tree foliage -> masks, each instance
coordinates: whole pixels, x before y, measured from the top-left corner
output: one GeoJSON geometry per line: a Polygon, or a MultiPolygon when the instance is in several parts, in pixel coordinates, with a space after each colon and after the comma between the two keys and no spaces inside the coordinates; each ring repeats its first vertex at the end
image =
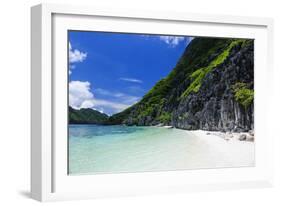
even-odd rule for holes
{"type": "Polygon", "coordinates": [[[254,99],[254,91],[253,89],[249,89],[249,87],[246,83],[240,82],[238,82],[232,86],[233,92],[234,92],[235,100],[246,108],[248,108],[249,105],[251,105],[254,99]]]}

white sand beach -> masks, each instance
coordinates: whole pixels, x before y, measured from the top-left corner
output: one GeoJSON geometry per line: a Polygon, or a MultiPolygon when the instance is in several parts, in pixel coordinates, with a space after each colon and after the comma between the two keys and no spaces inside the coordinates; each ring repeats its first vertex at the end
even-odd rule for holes
{"type": "Polygon", "coordinates": [[[244,141],[239,140],[244,134],[248,138],[250,137],[249,133],[231,133],[215,132],[199,130],[194,131],[186,131],[189,136],[191,132],[195,136],[201,141],[208,145],[208,151],[207,153],[213,157],[208,160],[214,159],[216,167],[237,167],[250,166],[254,166],[255,160],[255,150],[254,143],[253,139],[249,139],[248,141],[244,140],[244,141]]]}

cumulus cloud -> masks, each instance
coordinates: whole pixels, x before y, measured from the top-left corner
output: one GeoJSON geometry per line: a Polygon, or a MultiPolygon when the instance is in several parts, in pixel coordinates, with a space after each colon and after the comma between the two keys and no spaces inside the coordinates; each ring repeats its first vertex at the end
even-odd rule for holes
{"type": "Polygon", "coordinates": [[[161,41],[163,41],[167,44],[173,47],[177,46],[179,43],[186,40],[186,37],[176,36],[161,36],[159,37],[161,41]]]}
{"type": "Polygon", "coordinates": [[[73,81],[69,82],[69,102],[70,106],[76,109],[85,108],[86,105],[88,105],[88,108],[94,106],[89,106],[90,102],[93,100],[94,96],[91,92],[90,89],[90,83],[86,81],[87,82],[77,81],[73,81]]]}
{"type": "Polygon", "coordinates": [[[143,38],[148,39],[146,40],[151,39],[157,39],[164,42],[165,43],[171,47],[175,47],[181,42],[186,42],[186,44],[189,44],[194,38],[195,37],[183,36],[177,36],[163,35],[157,36],[159,35],[152,35],[142,34],[144,35],[139,35],[143,38]]]}
{"type": "Polygon", "coordinates": [[[76,49],[73,49],[71,44],[69,41],[69,63],[73,63],[82,62],[86,59],[87,55],[87,53],[82,52],[76,49]]]}
{"type": "Polygon", "coordinates": [[[138,79],[132,78],[121,77],[120,79],[119,77],[119,80],[124,81],[136,83],[143,83],[143,81],[138,79]]]}
{"type": "Polygon", "coordinates": [[[69,74],[70,76],[72,74],[72,70],[77,66],[73,65],[76,63],[80,63],[84,61],[87,57],[87,53],[79,51],[80,50],[74,49],[73,49],[71,44],[69,41],[69,74]]]}
{"type": "Polygon", "coordinates": [[[86,108],[90,108],[98,110],[103,112],[105,111],[109,114],[117,113],[118,112],[122,111],[138,101],[140,98],[138,97],[127,95],[123,93],[118,92],[114,93],[107,90],[102,89],[98,89],[94,90],[94,92],[113,97],[118,98],[118,102],[106,99],[97,99],[91,91],[91,85],[89,82],[85,81],[86,82],[80,81],[71,81],[69,84],[69,105],[74,108],[77,109],[86,108]]]}

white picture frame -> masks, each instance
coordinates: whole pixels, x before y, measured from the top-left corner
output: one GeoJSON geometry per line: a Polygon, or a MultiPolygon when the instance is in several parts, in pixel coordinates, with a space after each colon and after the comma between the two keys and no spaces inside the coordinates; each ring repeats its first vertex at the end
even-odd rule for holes
{"type": "Polygon", "coordinates": [[[76,199],[159,193],[164,193],[217,190],[259,187],[270,187],[273,183],[273,134],[270,130],[269,118],[271,113],[266,109],[271,107],[273,95],[270,91],[273,85],[270,79],[274,76],[272,55],[273,47],[273,20],[268,18],[242,17],[180,13],[160,13],[145,11],[138,11],[103,8],[50,4],[43,4],[32,7],[31,12],[31,46],[32,52],[31,67],[31,106],[32,110],[31,119],[31,197],[40,201],[46,201],[76,199]],[[67,57],[67,40],[66,30],[74,28],[80,30],[93,30],[144,33],[167,34],[179,34],[195,36],[207,36],[255,38],[255,105],[256,165],[252,168],[238,168],[193,170],[160,172],[74,176],[68,177],[67,172],[67,135],[66,128],[67,109],[64,104],[67,98],[67,57]],[[65,69],[55,69],[59,67],[65,69]]]}

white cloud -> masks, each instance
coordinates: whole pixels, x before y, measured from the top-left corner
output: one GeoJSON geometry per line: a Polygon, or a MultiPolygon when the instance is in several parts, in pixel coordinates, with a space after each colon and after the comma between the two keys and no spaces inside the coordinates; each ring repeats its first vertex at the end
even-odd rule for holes
{"type": "Polygon", "coordinates": [[[124,96],[126,94],[124,94],[120,92],[113,92],[100,88],[98,88],[94,90],[96,92],[94,93],[99,93],[99,94],[107,96],[120,97],[124,96]]]}
{"type": "Polygon", "coordinates": [[[142,87],[138,86],[130,86],[126,88],[128,92],[129,91],[131,93],[135,94],[139,94],[139,93],[143,94],[144,93],[144,89],[142,87]]]}
{"type": "Polygon", "coordinates": [[[126,105],[130,105],[134,104],[140,100],[140,97],[136,96],[134,96],[119,92],[114,92],[99,88],[98,88],[94,90],[94,92],[105,96],[109,96],[113,97],[118,98],[118,101],[121,102],[126,105]]]}
{"type": "Polygon", "coordinates": [[[70,65],[72,63],[82,62],[86,59],[87,55],[87,53],[82,52],[76,49],[72,49],[71,43],[69,41],[69,61],[70,65]]]}
{"type": "Polygon", "coordinates": [[[87,82],[75,81],[71,81],[69,84],[69,105],[72,107],[76,109],[85,108],[85,105],[89,105],[89,101],[93,101],[92,100],[94,96],[91,92],[90,89],[90,83],[86,81],[87,82]]]}
{"type": "Polygon", "coordinates": [[[141,98],[137,97],[128,95],[121,93],[113,93],[106,90],[101,89],[97,89],[98,92],[102,91],[104,94],[114,96],[112,97],[118,98],[118,102],[110,100],[101,99],[95,98],[94,94],[91,91],[91,85],[89,82],[85,81],[86,82],[78,81],[71,81],[69,84],[69,105],[74,108],[76,109],[85,108],[90,108],[98,110],[103,112],[106,111],[106,113],[111,114],[119,112],[127,108],[138,101],[141,98]]]}
{"type": "Polygon", "coordinates": [[[186,40],[186,37],[176,36],[161,36],[159,37],[161,41],[163,41],[167,44],[173,47],[177,46],[180,42],[186,40]]]}
{"type": "Polygon", "coordinates": [[[68,67],[71,69],[75,69],[76,66],[72,64],[68,67]]]}
{"type": "Polygon", "coordinates": [[[73,74],[72,73],[72,70],[77,66],[73,65],[76,63],[83,62],[87,57],[87,53],[79,51],[80,50],[74,49],[73,51],[71,43],[69,41],[69,75],[73,74]]]}
{"type": "Polygon", "coordinates": [[[94,108],[95,104],[94,106],[94,100],[92,99],[87,100],[83,101],[81,105],[80,104],[80,108],[94,108]]]}
{"type": "Polygon", "coordinates": [[[104,113],[104,112],[103,108],[98,109],[94,108],[94,109],[99,111],[100,113],[104,113]]]}
{"type": "Polygon", "coordinates": [[[163,35],[157,36],[159,35],[149,35],[143,34],[145,35],[139,35],[143,38],[148,39],[146,40],[151,39],[159,39],[159,40],[164,42],[171,47],[175,47],[181,42],[186,42],[186,44],[189,44],[194,38],[195,37],[181,36],[175,36],[163,35]]]}
{"type": "Polygon", "coordinates": [[[99,88],[98,88],[94,90],[96,94],[97,93],[98,93],[102,95],[116,97],[128,97],[128,95],[120,92],[114,92],[99,88]]]}
{"type": "Polygon", "coordinates": [[[118,79],[120,80],[129,82],[138,83],[143,83],[143,81],[138,79],[133,78],[129,78],[123,77],[118,79]]]}
{"type": "Polygon", "coordinates": [[[72,70],[75,69],[76,66],[72,64],[70,64],[69,67],[69,75],[73,74],[72,73],[72,70]]]}
{"type": "Polygon", "coordinates": [[[123,103],[132,105],[133,104],[137,103],[140,99],[140,97],[135,96],[131,96],[127,95],[129,96],[124,96],[123,99],[123,103]]]}
{"type": "Polygon", "coordinates": [[[119,112],[127,108],[132,105],[127,104],[119,103],[111,101],[100,99],[93,99],[94,106],[97,107],[101,107],[101,106],[105,108],[108,108],[115,112],[119,112]]]}

